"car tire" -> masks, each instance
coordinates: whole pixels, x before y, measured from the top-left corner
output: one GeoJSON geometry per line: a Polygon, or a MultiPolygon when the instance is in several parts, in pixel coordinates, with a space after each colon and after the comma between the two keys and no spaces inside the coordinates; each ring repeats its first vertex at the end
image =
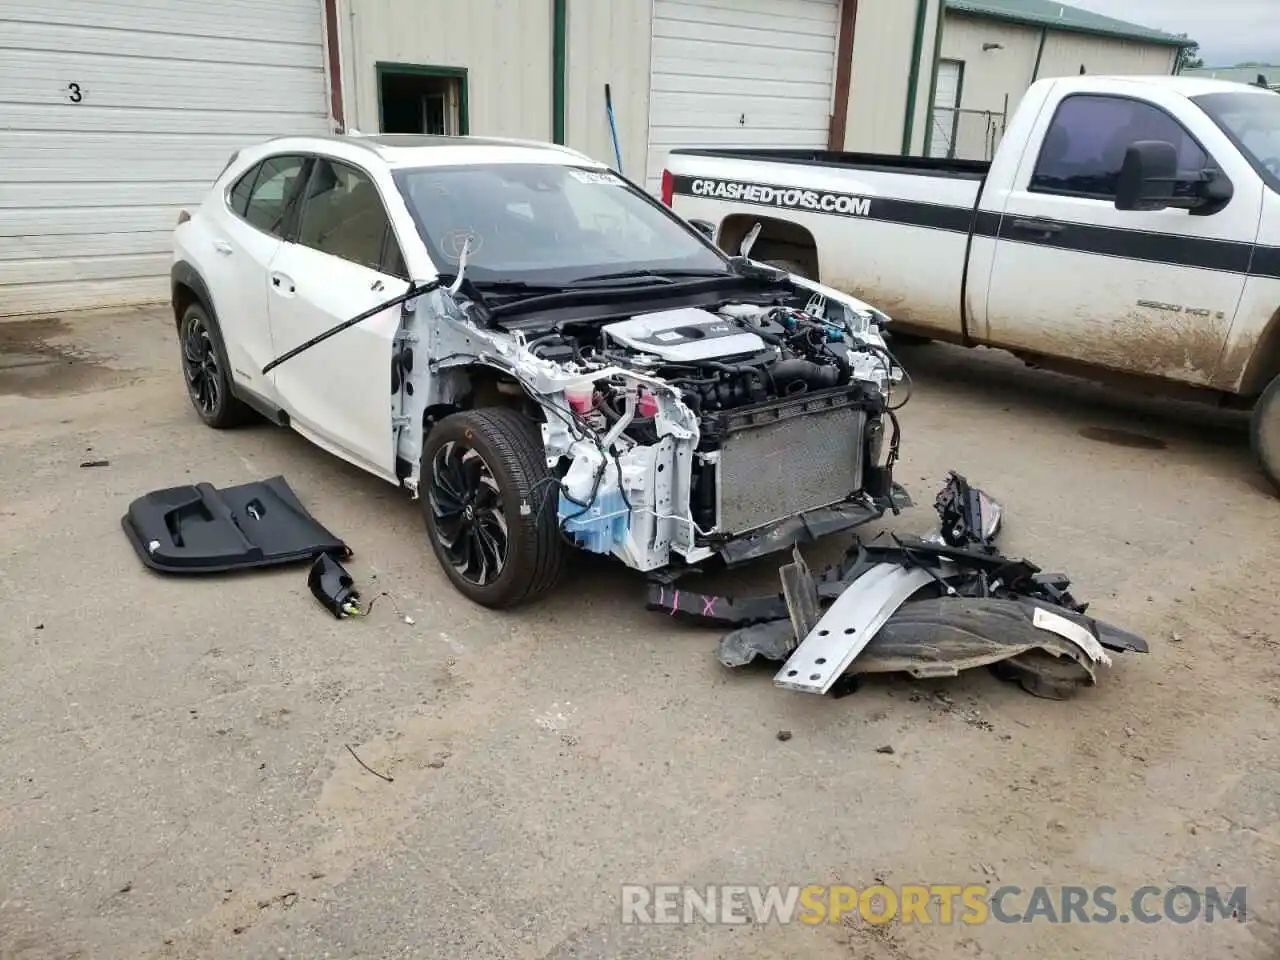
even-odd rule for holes
{"type": "Polygon", "coordinates": [[[1258,399],[1251,414],[1250,431],[1251,445],[1256,461],[1270,482],[1276,494],[1280,496],[1280,376],[1276,376],[1269,384],[1258,399]]]}
{"type": "Polygon", "coordinates": [[[549,591],[558,581],[564,564],[565,544],[557,524],[557,484],[549,471],[538,424],[517,410],[497,407],[458,412],[439,421],[428,434],[421,460],[419,492],[430,543],[443,570],[461,594],[487,608],[504,609],[526,603],[549,591]]]}
{"type": "Polygon", "coordinates": [[[234,395],[229,369],[218,329],[201,303],[193,303],[185,310],[179,323],[178,336],[184,379],[188,396],[197,414],[205,424],[216,429],[224,429],[241,425],[253,419],[253,411],[234,395]]]}

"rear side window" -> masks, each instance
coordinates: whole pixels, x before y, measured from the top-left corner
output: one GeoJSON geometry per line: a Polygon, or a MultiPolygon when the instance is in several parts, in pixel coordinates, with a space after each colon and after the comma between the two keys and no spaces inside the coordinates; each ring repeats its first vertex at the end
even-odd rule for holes
{"type": "Polygon", "coordinates": [[[378,191],[367,174],[344,163],[318,158],[308,185],[297,242],[318,251],[388,273],[403,272],[402,258],[378,191]]]}
{"type": "Polygon", "coordinates": [[[1046,134],[1029,187],[1034,192],[1055,193],[1113,200],[1126,151],[1133,142],[1145,140],[1162,140],[1173,144],[1178,153],[1180,172],[1195,173],[1212,166],[1211,159],[1186,129],[1169,114],[1149,103],[1121,97],[1086,95],[1072,95],[1061,102],[1046,134]]]}
{"type": "Polygon", "coordinates": [[[238,181],[232,191],[232,208],[256,228],[278,236],[282,234],[300,186],[300,178],[305,166],[305,158],[294,156],[268,158],[238,181]],[[250,186],[244,187],[245,181],[250,181],[250,186]],[[243,195],[243,209],[239,206],[243,195]]]}
{"type": "Polygon", "coordinates": [[[233,187],[230,193],[230,206],[237,215],[244,217],[251,191],[263,164],[257,164],[240,177],[233,187]]]}

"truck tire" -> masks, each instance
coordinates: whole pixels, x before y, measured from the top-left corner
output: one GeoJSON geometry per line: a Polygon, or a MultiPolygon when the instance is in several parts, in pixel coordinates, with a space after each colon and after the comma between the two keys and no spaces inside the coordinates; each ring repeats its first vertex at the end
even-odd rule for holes
{"type": "Polygon", "coordinates": [[[1270,382],[1257,401],[1252,412],[1250,428],[1251,444],[1255,458],[1276,492],[1280,496],[1280,375],[1270,382]]]}
{"type": "Polygon", "coordinates": [[[430,543],[444,571],[459,592],[479,605],[495,609],[515,607],[551,590],[563,567],[564,547],[557,520],[557,485],[548,470],[538,424],[517,410],[494,407],[451,414],[436,424],[427,437],[421,460],[420,496],[430,543]]]}

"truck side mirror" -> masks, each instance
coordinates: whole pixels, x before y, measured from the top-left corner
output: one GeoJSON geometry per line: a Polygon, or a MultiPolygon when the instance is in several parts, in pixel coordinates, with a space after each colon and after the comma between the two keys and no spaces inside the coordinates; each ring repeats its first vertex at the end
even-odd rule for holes
{"type": "Polygon", "coordinates": [[[1230,179],[1220,170],[1211,168],[1180,176],[1176,148],[1166,141],[1136,141],[1127,148],[1118,179],[1115,202],[1116,209],[1128,211],[1154,211],[1171,207],[1189,210],[1192,215],[1210,215],[1224,208],[1231,200],[1234,190],[1230,179]]]}
{"type": "Polygon", "coordinates": [[[1125,153],[1117,184],[1115,209],[1127,211],[1151,211],[1165,209],[1174,202],[1174,188],[1178,181],[1178,161],[1176,148],[1170,142],[1149,140],[1131,143],[1125,153]]]}

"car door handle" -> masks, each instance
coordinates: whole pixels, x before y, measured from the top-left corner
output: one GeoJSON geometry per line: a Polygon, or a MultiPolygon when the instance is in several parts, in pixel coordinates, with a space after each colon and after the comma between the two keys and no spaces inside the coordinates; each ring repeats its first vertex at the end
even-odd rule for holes
{"type": "Polygon", "coordinates": [[[231,244],[225,241],[219,240],[213,240],[213,248],[220,254],[225,255],[231,255],[233,252],[233,248],[231,244]]]}
{"type": "Polygon", "coordinates": [[[1010,226],[1011,230],[1026,233],[1031,233],[1048,236],[1060,233],[1065,229],[1063,225],[1047,220],[1018,218],[1011,221],[1010,226]]]}
{"type": "Polygon", "coordinates": [[[272,287],[275,291],[284,296],[292,296],[295,292],[295,284],[290,278],[283,274],[279,273],[273,273],[270,278],[272,287]]]}

